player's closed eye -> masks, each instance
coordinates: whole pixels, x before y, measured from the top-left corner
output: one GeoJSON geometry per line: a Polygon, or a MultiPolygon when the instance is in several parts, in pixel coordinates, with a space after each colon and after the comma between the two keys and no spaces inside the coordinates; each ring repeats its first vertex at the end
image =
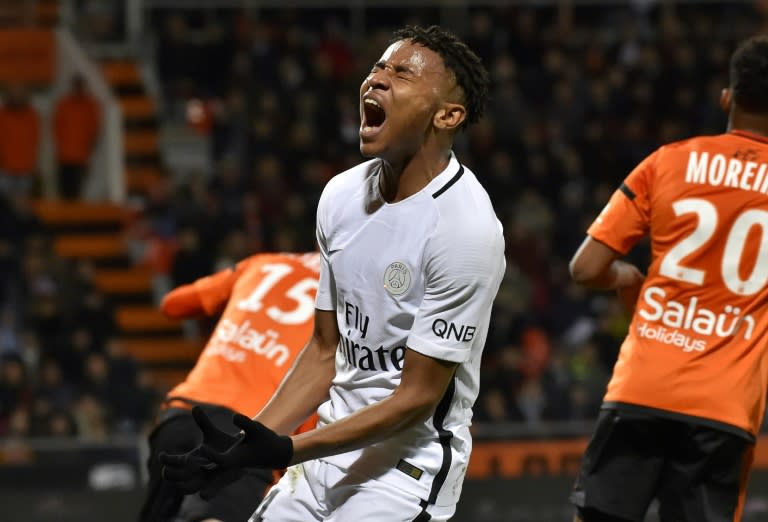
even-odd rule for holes
{"type": "Polygon", "coordinates": [[[386,69],[386,64],[383,62],[376,62],[372,67],[369,74],[373,74],[379,71],[386,69]]]}
{"type": "Polygon", "coordinates": [[[397,77],[405,79],[409,78],[413,75],[413,71],[407,67],[402,65],[397,65],[393,66],[388,64],[384,62],[377,62],[372,68],[369,73],[369,75],[374,74],[380,71],[390,69],[395,73],[397,77]]]}

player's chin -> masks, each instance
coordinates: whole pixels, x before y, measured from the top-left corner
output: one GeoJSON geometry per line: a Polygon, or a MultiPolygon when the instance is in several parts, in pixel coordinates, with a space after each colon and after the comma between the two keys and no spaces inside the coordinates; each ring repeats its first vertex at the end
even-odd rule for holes
{"type": "Polygon", "coordinates": [[[360,145],[359,147],[361,155],[366,158],[372,158],[379,157],[386,148],[385,144],[383,140],[373,139],[364,139],[362,136],[360,139],[360,145]]]}
{"type": "Polygon", "coordinates": [[[387,130],[388,125],[385,122],[380,125],[374,126],[361,126],[359,131],[360,147],[360,151],[363,156],[368,158],[377,157],[381,151],[386,150],[388,143],[388,134],[387,130]]]}

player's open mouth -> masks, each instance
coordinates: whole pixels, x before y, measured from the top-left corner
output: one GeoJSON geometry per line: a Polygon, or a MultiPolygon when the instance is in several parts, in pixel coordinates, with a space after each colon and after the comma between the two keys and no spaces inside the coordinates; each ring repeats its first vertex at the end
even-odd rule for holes
{"type": "Polygon", "coordinates": [[[363,101],[363,119],[361,127],[361,135],[372,135],[376,133],[384,123],[386,119],[386,114],[384,110],[378,102],[371,98],[365,98],[363,101]]]}

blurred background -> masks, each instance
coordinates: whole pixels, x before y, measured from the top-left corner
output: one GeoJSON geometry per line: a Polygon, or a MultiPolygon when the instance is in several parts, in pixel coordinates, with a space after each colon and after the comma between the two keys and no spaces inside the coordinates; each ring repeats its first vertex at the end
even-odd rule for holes
{"type": "MultiPolygon", "coordinates": [[[[441,24],[460,34],[483,59],[493,78],[492,102],[483,121],[460,136],[455,151],[486,186],[505,229],[508,269],[495,306],[483,363],[482,390],[475,408],[475,448],[456,522],[566,522],[572,517],[566,498],[629,320],[612,295],[587,292],[569,282],[567,264],[593,218],[632,167],[660,144],[697,134],[722,132],[726,121],[716,102],[726,84],[728,57],[740,40],[768,28],[768,1],[593,0],[0,0],[0,505],[0,521],[134,521],[143,495],[145,439],[163,394],[183,378],[201,350],[213,322],[172,322],[156,309],[165,292],[259,251],[306,251],[314,249],[314,211],[323,185],[335,174],[359,162],[357,89],[394,29],[407,23],[441,24]]],[[[760,443],[744,521],[768,519],[768,444],[760,443]]],[[[635,261],[645,263],[645,250],[638,247],[635,261]]]]}

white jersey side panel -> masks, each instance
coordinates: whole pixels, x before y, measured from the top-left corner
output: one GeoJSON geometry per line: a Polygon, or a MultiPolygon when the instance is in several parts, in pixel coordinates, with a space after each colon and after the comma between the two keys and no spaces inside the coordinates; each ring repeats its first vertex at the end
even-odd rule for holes
{"type": "Polygon", "coordinates": [[[470,427],[472,406],[478,394],[480,362],[493,302],[505,269],[503,233],[486,192],[469,170],[452,158],[447,168],[418,193],[398,203],[385,204],[378,191],[379,160],[368,161],[333,178],[324,191],[318,208],[317,233],[323,259],[317,308],[336,311],[341,340],[336,356],[336,373],[328,400],[319,409],[322,424],[332,422],[389,396],[399,384],[406,347],[432,357],[458,363],[456,374],[433,417],[395,437],[367,448],[322,459],[353,472],[376,477],[413,492],[418,490],[429,504],[448,505],[457,503],[471,448],[470,427]]]}

